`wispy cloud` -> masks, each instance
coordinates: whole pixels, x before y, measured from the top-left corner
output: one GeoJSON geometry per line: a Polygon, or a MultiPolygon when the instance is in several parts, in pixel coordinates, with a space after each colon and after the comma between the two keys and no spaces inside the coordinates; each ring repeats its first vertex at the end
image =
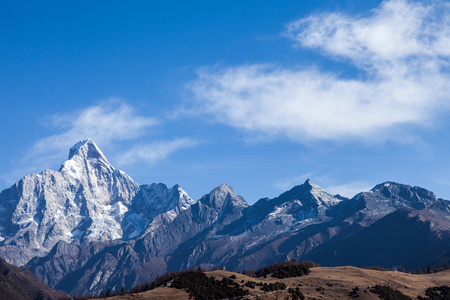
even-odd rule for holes
{"type": "Polygon", "coordinates": [[[195,146],[196,142],[188,138],[176,138],[172,140],[168,139],[161,142],[150,142],[146,144],[143,139],[155,140],[154,134],[150,134],[149,130],[163,125],[164,120],[141,114],[131,105],[120,99],[111,99],[92,106],[88,107],[77,112],[56,114],[47,118],[47,125],[58,133],[38,140],[27,153],[23,162],[24,168],[16,168],[22,176],[32,171],[38,171],[60,162],[61,157],[67,155],[69,150],[76,142],[89,138],[93,139],[102,149],[107,148],[115,149],[108,154],[122,167],[128,164],[132,164],[138,161],[153,164],[160,160],[164,159],[179,149],[195,146]],[[114,147],[117,142],[127,141],[126,145],[119,147],[114,147]]]}
{"type": "Polygon", "coordinates": [[[106,146],[112,142],[127,140],[132,140],[143,136],[148,128],[156,125],[159,123],[156,118],[150,117],[139,116],[133,107],[118,99],[110,99],[99,104],[73,113],[61,114],[54,115],[49,118],[49,126],[53,127],[61,132],[44,138],[36,142],[30,152],[28,159],[39,157],[43,159],[61,151],[67,152],[69,148],[79,141],[88,138],[92,138],[99,145],[106,146]]]}
{"type": "Polygon", "coordinates": [[[413,130],[419,126],[429,126],[440,113],[448,112],[450,90],[448,69],[450,60],[450,22],[446,17],[450,12],[450,5],[444,1],[437,1],[424,3],[417,1],[393,0],[384,2],[368,15],[353,17],[338,13],[315,15],[291,22],[287,27],[286,34],[298,46],[318,51],[327,58],[341,61],[360,70],[360,76],[353,78],[343,78],[338,74],[313,68],[283,68],[272,65],[249,65],[225,68],[203,68],[199,70],[199,78],[191,84],[196,100],[194,109],[213,116],[217,121],[253,134],[263,134],[269,137],[286,137],[299,143],[317,140],[411,140],[413,130]]]}
{"type": "Polygon", "coordinates": [[[124,153],[119,156],[118,161],[119,165],[127,165],[139,162],[146,162],[152,164],[156,162],[167,158],[172,153],[184,148],[189,148],[197,145],[198,141],[193,140],[189,138],[181,138],[168,141],[162,141],[141,145],[136,146],[124,153]]]}

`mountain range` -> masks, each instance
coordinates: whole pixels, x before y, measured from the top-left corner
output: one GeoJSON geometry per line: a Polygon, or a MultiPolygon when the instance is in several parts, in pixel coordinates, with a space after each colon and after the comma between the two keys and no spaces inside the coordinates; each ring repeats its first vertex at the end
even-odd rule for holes
{"type": "Polygon", "coordinates": [[[381,183],[369,191],[360,193],[350,199],[327,192],[309,180],[273,199],[263,198],[251,206],[229,186],[223,183],[197,201],[192,200],[180,186],[168,187],[163,184],[139,185],[123,172],[114,168],[92,140],[84,140],[70,149],[68,158],[58,171],[46,170],[38,174],[28,175],[0,194],[0,256],[10,263],[28,268],[50,287],[76,294],[98,293],[107,290],[128,289],[134,285],[148,281],[165,272],[201,266],[205,267],[222,266],[234,271],[254,269],[279,261],[308,259],[323,265],[334,266],[343,265],[418,268],[450,262],[450,202],[439,198],[432,192],[422,188],[391,182],[381,183]]]}

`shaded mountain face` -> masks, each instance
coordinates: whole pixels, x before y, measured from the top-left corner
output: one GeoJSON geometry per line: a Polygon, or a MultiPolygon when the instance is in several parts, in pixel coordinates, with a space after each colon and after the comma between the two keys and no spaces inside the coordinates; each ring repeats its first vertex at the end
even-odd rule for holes
{"type": "Polygon", "coordinates": [[[425,265],[448,248],[450,240],[450,223],[449,202],[438,198],[431,192],[421,188],[389,182],[376,186],[373,190],[359,194],[352,199],[348,199],[330,195],[308,180],[302,185],[296,187],[274,199],[262,199],[242,212],[243,216],[219,230],[209,239],[204,239],[200,247],[191,251],[196,253],[201,249],[209,255],[204,260],[200,259],[196,263],[214,263],[218,265],[224,264],[231,270],[254,269],[279,261],[294,259],[302,260],[308,259],[331,266],[345,264],[363,266],[376,264],[385,267],[392,267],[401,264],[405,267],[413,269],[425,265]],[[417,254],[406,256],[403,260],[401,253],[414,252],[417,248],[417,254]],[[384,247],[384,251],[374,252],[375,246],[384,247]],[[421,241],[427,243],[426,247],[416,248],[421,241]],[[370,243],[358,242],[365,237],[370,243]],[[337,246],[342,247],[342,251],[334,251],[337,246]],[[400,214],[401,211],[408,211],[408,214],[400,214]]]}
{"type": "Polygon", "coordinates": [[[207,267],[224,265],[230,270],[254,269],[280,261],[310,259],[329,266],[345,264],[363,266],[376,264],[383,267],[403,266],[407,268],[419,268],[436,261],[445,263],[450,245],[450,205],[448,201],[439,199],[431,192],[422,188],[390,182],[383,183],[350,199],[330,194],[309,180],[273,199],[263,198],[251,206],[230,187],[225,182],[195,202],[178,185],[169,188],[163,184],[139,185],[124,173],[112,167],[92,140],[77,143],[70,151],[69,158],[58,171],[45,171],[38,175],[30,175],[0,194],[0,253],[9,261],[20,265],[24,263],[46,284],[75,294],[98,293],[111,289],[130,288],[136,284],[152,280],[159,274],[200,265],[207,267]]]}
{"type": "Polygon", "coordinates": [[[15,266],[8,263],[0,258],[0,299],[11,300],[9,299],[22,300],[36,300],[40,299],[55,300],[69,296],[67,293],[49,288],[31,272],[28,270],[22,270],[15,266]]]}
{"type": "Polygon", "coordinates": [[[352,199],[348,199],[331,195],[310,181],[306,181],[303,185],[298,186],[274,199],[262,199],[250,207],[227,185],[223,184],[180,213],[172,222],[165,224],[135,240],[116,242],[106,246],[104,241],[88,244],[61,244],[57,251],[44,258],[32,260],[28,266],[41,278],[52,286],[72,292],[83,293],[104,291],[106,287],[117,289],[152,280],[160,273],[199,266],[209,267],[225,265],[228,270],[255,269],[278,261],[310,259],[329,266],[345,264],[364,266],[376,264],[385,267],[402,266],[413,269],[424,266],[449,249],[450,218],[448,201],[438,199],[430,192],[423,193],[423,189],[392,183],[385,183],[369,192],[359,194],[352,199]],[[410,191],[406,193],[395,192],[385,197],[383,187],[389,185],[391,190],[410,191]],[[97,278],[95,285],[85,286],[91,278],[97,278]],[[53,274],[62,274],[57,270],[67,270],[63,276],[56,278],[53,274]],[[424,203],[423,209],[416,209],[418,203],[424,203]],[[75,256],[77,264],[71,264],[75,256]]]}
{"type": "MultiPolygon", "coordinates": [[[[169,270],[176,270],[190,266],[194,259],[189,257],[191,247],[196,245],[202,238],[209,235],[226,224],[242,216],[242,212],[248,205],[241,197],[235,194],[231,187],[223,184],[194,204],[183,210],[170,222],[163,223],[151,230],[152,224],[147,229],[147,233],[139,238],[126,241],[120,241],[80,243],[68,243],[60,241],[46,257],[32,259],[27,265],[33,272],[47,284],[70,292],[72,294],[98,293],[110,288],[114,290],[124,287],[128,289],[137,284],[153,280],[157,276],[169,270]],[[182,255],[176,255],[179,251],[182,255]]],[[[161,216],[157,216],[153,220],[159,220],[161,216]]]]}
{"type": "Polygon", "coordinates": [[[376,221],[372,225],[352,234],[313,250],[309,253],[308,258],[315,261],[319,261],[326,265],[337,265],[380,266],[386,267],[401,266],[409,270],[414,270],[431,264],[432,260],[446,252],[450,247],[450,231],[436,228],[446,222],[448,227],[448,221],[442,220],[437,221],[434,217],[434,213],[426,210],[420,211],[408,208],[401,208],[376,221]]]}

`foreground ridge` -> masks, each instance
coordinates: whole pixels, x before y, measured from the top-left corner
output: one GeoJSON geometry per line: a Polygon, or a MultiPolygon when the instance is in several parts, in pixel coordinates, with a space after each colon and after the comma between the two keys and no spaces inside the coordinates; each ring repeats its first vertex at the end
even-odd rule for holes
{"type": "Polygon", "coordinates": [[[54,300],[65,299],[69,297],[67,293],[60,291],[54,290],[48,287],[33,274],[29,271],[20,269],[17,267],[8,263],[0,258],[0,299],[30,300],[31,299],[41,299],[54,300]]]}
{"type": "Polygon", "coordinates": [[[335,267],[320,267],[311,262],[303,262],[290,261],[268,266],[256,271],[247,269],[243,274],[216,268],[212,272],[199,268],[169,273],[160,276],[153,282],[135,286],[130,291],[122,290],[110,294],[122,295],[118,298],[113,297],[110,299],[134,299],[139,296],[148,299],[166,299],[170,298],[183,299],[226,299],[239,296],[245,299],[254,299],[258,297],[265,299],[307,299],[321,299],[380,299],[380,293],[395,296],[399,299],[415,299],[428,295],[438,289],[449,291],[450,287],[446,287],[450,274],[450,270],[429,274],[411,274],[400,272],[363,269],[349,266],[335,267]],[[280,277],[283,270],[293,270],[292,266],[301,266],[308,271],[297,276],[294,272],[289,275],[280,277]],[[260,273],[261,269],[269,272],[260,273]]]}

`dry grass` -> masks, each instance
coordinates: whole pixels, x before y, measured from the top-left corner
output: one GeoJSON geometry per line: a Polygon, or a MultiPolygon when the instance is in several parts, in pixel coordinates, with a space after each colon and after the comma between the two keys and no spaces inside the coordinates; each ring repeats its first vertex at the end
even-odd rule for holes
{"type": "MultiPolygon", "coordinates": [[[[155,289],[136,294],[132,294],[121,296],[117,296],[105,299],[112,300],[146,300],[150,299],[173,300],[189,300],[189,294],[183,291],[173,288],[164,287],[160,287],[155,289]]],[[[99,299],[104,299],[103,297],[99,299]]]]}
{"type": "MultiPolygon", "coordinates": [[[[357,299],[363,300],[370,299],[379,299],[378,296],[370,292],[368,288],[375,285],[386,285],[398,290],[414,299],[419,295],[424,295],[425,290],[429,287],[445,285],[450,285],[450,270],[432,274],[427,274],[415,275],[398,272],[386,271],[378,271],[347,266],[343,267],[322,267],[312,268],[310,274],[306,276],[283,279],[278,279],[267,276],[267,278],[253,278],[237,273],[221,270],[206,272],[207,276],[213,276],[218,280],[235,275],[238,281],[241,285],[248,281],[260,282],[269,284],[279,281],[285,283],[288,287],[299,288],[306,298],[327,299],[350,299],[349,294],[354,287],[358,286],[359,290],[359,296],[357,299]]],[[[119,300],[140,299],[144,300],[151,299],[189,299],[188,294],[182,291],[167,287],[162,287],[157,289],[138,294],[110,298],[108,299],[119,300]]],[[[288,291],[264,293],[258,285],[255,289],[247,288],[251,293],[246,299],[256,299],[257,295],[261,299],[284,299],[288,295],[288,291]]]]}

